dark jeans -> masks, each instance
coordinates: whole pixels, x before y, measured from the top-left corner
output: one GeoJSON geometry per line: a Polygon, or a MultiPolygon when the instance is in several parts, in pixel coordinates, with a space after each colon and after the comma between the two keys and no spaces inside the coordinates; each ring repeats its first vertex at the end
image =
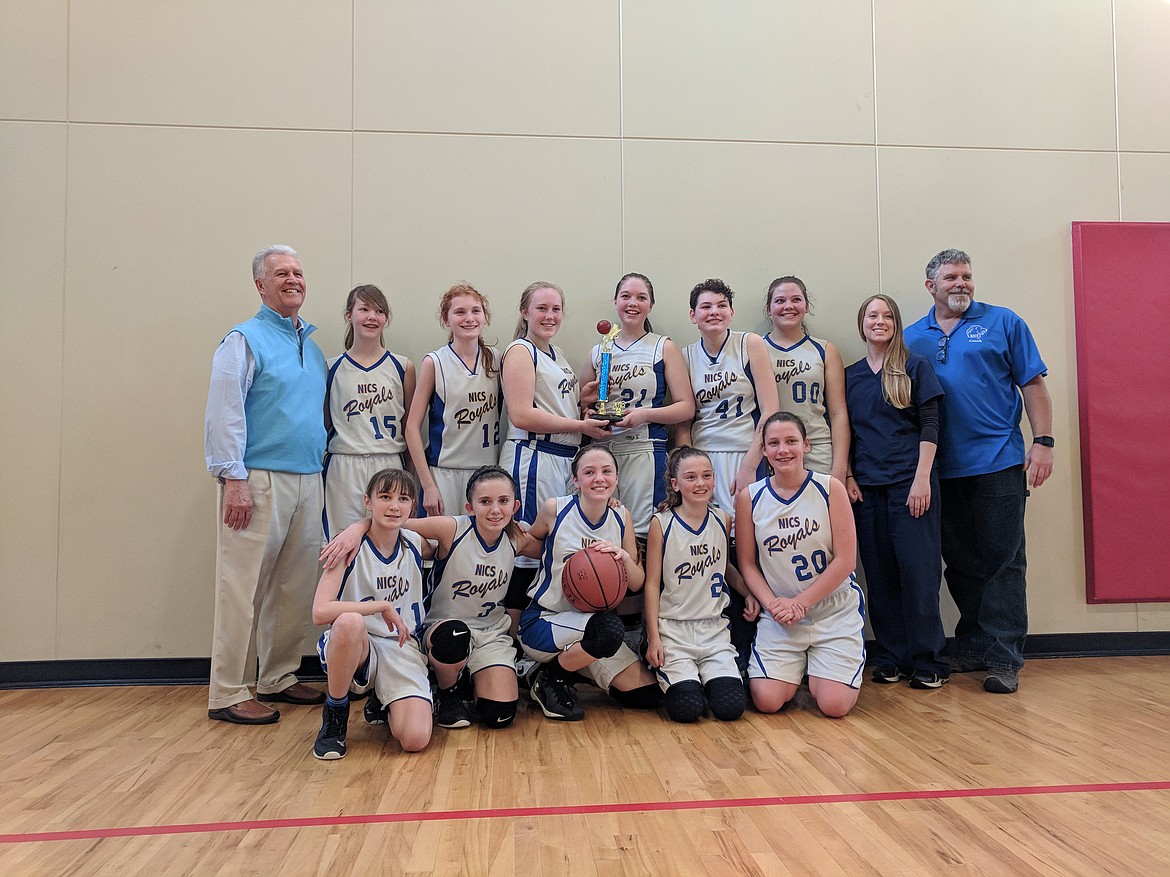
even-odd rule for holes
{"type": "Polygon", "coordinates": [[[942,501],[937,475],[931,474],[931,507],[919,518],[912,517],[906,503],[913,479],[883,486],[860,485],[864,499],[853,506],[857,530],[859,552],[864,569],[868,596],[868,614],[876,641],[873,663],[880,667],[891,666],[906,672],[919,672],[948,676],[950,671],[940,655],[946,640],[939,609],[939,593],[942,573],[940,524],[942,501]]]}
{"type": "Polygon", "coordinates": [[[945,579],[961,615],[955,630],[956,655],[961,658],[981,658],[993,669],[1019,670],[1023,664],[1023,648],[1027,633],[1026,568],[1024,521],[1025,504],[1028,493],[1024,467],[1013,467],[995,473],[942,480],[942,555],[946,564],[945,579]]]}

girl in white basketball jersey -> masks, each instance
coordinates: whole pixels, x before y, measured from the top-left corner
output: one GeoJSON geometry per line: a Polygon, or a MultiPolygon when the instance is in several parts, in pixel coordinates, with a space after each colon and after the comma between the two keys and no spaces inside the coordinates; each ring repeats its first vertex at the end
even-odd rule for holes
{"type": "Polygon", "coordinates": [[[322,575],[313,602],[312,623],[331,625],[319,638],[318,654],[328,681],[321,728],[313,752],[319,759],[336,760],[345,756],[350,693],[369,693],[388,705],[389,731],[406,752],[419,751],[428,744],[432,729],[431,693],[426,661],[415,638],[423,622],[422,561],[433,553],[423,538],[401,528],[414,511],[418,494],[412,475],[397,468],[376,472],[366,488],[364,504],[371,516],[368,530],[349,563],[334,566],[322,575]]]}
{"type": "Polygon", "coordinates": [[[805,469],[804,457],[809,445],[802,420],[789,412],[780,412],[768,418],[763,427],[763,451],[773,473],[738,492],[736,523],[738,567],[762,609],[748,669],[750,694],[758,710],[768,713],[777,711],[793,698],[807,672],[810,691],[824,715],[841,718],[856,704],[865,662],[863,601],[853,575],[857,544],[853,518],[845,486],[835,478],[805,469]]]}
{"type": "Polygon", "coordinates": [[[515,486],[510,476],[494,464],[474,470],[465,486],[467,516],[441,515],[410,519],[404,526],[437,544],[425,622],[424,644],[432,662],[438,687],[435,722],[443,728],[467,727],[472,720],[456,688],[464,665],[472,676],[476,712],[487,729],[507,728],[515,718],[518,696],[514,641],[509,633],[510,621],[505,611],[504,600],[514,565],[517,541],[525,538],[512,518],[518,508],[515,486]]]}
{"type": "Polygon", "coordinates": [[[669,717],[676,722],[696,722],[707,705],[716,719],[735,720],[746,708],[746,698],[727,619],[722,615],[728,604],[728,585],[740,591],[745,599],[745,618],[754,620],[760,607],[729,563],[730,515],[711,506],[715,477],[709,458],[701,451],[690,447],[673,450],[668,461],[667,496],[651,520],[647,547],[644,614],[647,639],[647,661],[656,671],[669,717]]]}
{"type": "Polygon", "coordinates": [[[604,445],[590,445],[582,448],[572,460],[572,478],[578,494],[547,499],[528,533],[527,553],[540,558],[540,569],[529,590],[531,604],[521,616],[520,636],[525,653],[542,665],[531,683],[531,696],[549,719],[580,720],[584,715],[567,680],[567,674],[580,671],[621,704],[633,708],[656,708],[662,695],[652,676],[624,640],[625,626],[614,611],[582,613],[566,599],[560,580],[567,557],[589,545],[616,556],[625,566],[630,590],[641,590],[643,579],[629,510],[609,506],[618,482],[617,461],[604,445]]]}
{"type": "Polygon", "coordinates": [[[844,367],[842,357],[832,342],[808,335],[805,323],[811,304],[805,284],[796,276],[783,276],[771,282],[764,303],[764,311],[773,326],[764,339],[775,377],[780,409],[799,415],[805,424],[811,446],[805,462],[809,469],[831,475],[844,482],[848,468],[850,434],[845,393],[844,367]]]}
{"type": "Polygon", "coordinates": [[[448,344],[425,355],[419,369],[417,383],[407,418],[406,441],[413,467],[418,476],[422,493],[422,506],[428,515],[455,514],[463,507],[466,484],[472,472],[482,466],[496,463],[499,459],[501,398],[498,351],[485,343],[481,335],[491,319],[487,298],[469,284],[456,284],[441,297],[439,308],[440,323],[450,332],[448,344]],[[429,443],[424,451],[423,440],[424,417],[429,443]]]}
{"type": "MultiPolygon", "coordinates": [[[[609,400],[625,402],[625,418],[614,423],[607,443],[619,461],[621,474],[617,497],[632,512],[636,537],[645,542],[652,514],[665,495],[667,426],[691,420],[694,415],[694,397],[686,367],[679,349],[670,338],[652,332],[649,316],[654,304],[653,286],[645,274],[629,273],[621,278],[615,290],[614,303],[621,331],[613,341],[609,375],[609,400]]],[[[593,347],[582,376],[586,383],[596,380],[600,372],[602,349],[600,344],[593,347]]]]}
{"type": "MultiPolygon", "coordinates": [[[[510,427],[500,457],[500,464],[515,480],[521,505],[517,519],[532,524],[545,500],[568,493],[572,479],[571,462],[584,434],[597,440],[608,435],[608,421],[580,417],[578,380],[564,352],[552,343],[564,320],[564,294],[558,286],[545,282],[535,282],[523,290],[519,305],[520,316],[514,340],[504,351],[501,370],[504,395],[510,427]]],[[[515,620],[528,604],[527,591],[537,566],[530,558],[519,558],[506,605],[515,620]]]]}
{"type": "Polygon", "coordinates": [[[361,500],[363,488],[374,473],[387,468],[404,468],[405,437],[404,431],[409,401],[414,394],[415,371],[410,359],[390,353],[384,346],[383,330],[392,316],[385,295],[375,285],[356,286],[348,295],[345,310],[346,324],[345,353],[328,363],[326,411],[328,441],[323,470],[325,492],[323,516],[323,527],[326,541],[366,515],[361,500]]]}
{"type": "Polygon", "coordinates": [[[736,491],[754,480],[761,457],[757,424],[779,409],[771,374],[771,367],[762,337],[754,333],[731,331],[733,291],[720,279],[709,279],[695,286],[690,293],[690,319],[700,330],[700,339],[684,348],[683,354],[691,380],[696,403],[694,420],[680,425],[676,433],[676,445],[691,445],[704,451],[711,457],[716,479],[716,502],[734,517],[736,491]]]}

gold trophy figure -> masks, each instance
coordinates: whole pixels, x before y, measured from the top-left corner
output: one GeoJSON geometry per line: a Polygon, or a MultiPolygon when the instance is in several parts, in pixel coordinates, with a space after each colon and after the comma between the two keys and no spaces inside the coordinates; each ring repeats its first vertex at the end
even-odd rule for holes
{"type": "Polygon", "coordinates": [[[598,390],[599,394],[595,417],[615,423],[625,418],[625,403],[620,398],[610,401],[609,396],[609,381],[613,344],[620,331],[620,326],[603,319],[597,323],[596,329],[602,335],[598,390]]]}

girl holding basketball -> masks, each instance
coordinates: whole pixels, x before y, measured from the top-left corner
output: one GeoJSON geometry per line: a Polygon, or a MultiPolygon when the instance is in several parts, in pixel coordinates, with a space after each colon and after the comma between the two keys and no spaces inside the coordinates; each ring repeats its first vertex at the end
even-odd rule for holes
{"type": "Polygon", "coordinates": [[[361,497],[368,480],[375,472],[388,468],[404,468],[403,452],[407,449],[403,433],[409,401],[415,390],[415,371],[410,359],[390,353],[384,346],[384,330],[392,315],[385,296],[379,288],[368,284],[355,287],[348,296],[345,308],[346,333],[344,353],[330,362],[327,379],[326,420],[328,443],[323,465],[324,493],[323,527],[326,541],[366,514],[361,497]]]}
{"type": "MultiPolygon", "coordinates": [[[[607,443],[620,462],[621,476],[616,496],[631,511],[636,536],[644,545],[655,508],[665,497],[667,426],[691,420],[695,413],[694,396],[682,354],[672,340],[651,330],[649,315],[654,305],[654,290],[649,278],[639,273],[628,273],[620,279],[615,291],[614,304],[621,331],[613,341],[608,386],[610,403],[621,400],[625,405],[625,417],[613,425],[607,443]]],[[[596,380],[601,368],[602,347],[598,343],[593,348],[582,375],[586,383],[596,380]]]]}
{"type": "Polygon", "coordinates": [[[449,334],[448,344],[425,355],[419,368],[417,383],[407,418],[406,443],[414,469],[420,481],[423,508],[428,515],[455,514],[463,508],[467,480],[478,467],[496,463],[499,457],[500,399],[501,394],[497,351],[483,341],[482,333],[491,320],[488,299],[471,286],[462,282],[446,290],[439,303],[439,320],[449,334]],[[423,450],[424,418],[427,424],[428,446],[423,450]]]}
{"type": "MultiPolygon", "coordinates": [[[[519,304],[520,317],[514,340],[504,351],[501,368],[503,389],[510,427],[500,458],[500,467],[510,472],[517,486],[520,503],[519,520],[532,523],[545,500],[568,492],[572,478],[571,461],[585,435],[597,440],[608,435],[608,421],[581,417],[579,381],[563,351],[552,343],[564,319],[564,292],[553,283],[534,282],[523,291],[519,304]]],[[[506,604],[510,614],[517,617],[528,604],[527,593],[537,566],[530,558],[519,558],[506,604]]]]}
{"type": "Polygon", "coordinates": [[[863,602],[853,574],[857,543],[852,512],[844,484],[835,478],[806,470],[804,460],[809,444],[802,419],[786,411],[768,417],[762,430],[763,450],[773,474],[739,491],[735,526],[739,569],[762,609],[748,669],[750,694],[758,710],[767,713],[776,712],[794,697],[806,672],[811,693],[825,716],[844,717],[856,703],[864,667],[863,602]]]}
{"type": "Polygon", "coordinates": [[[764,312],[772,324],[772,329],[763,337],[775,377],[780,409],[798,414],[806,425],[811,446],[805,462],[812,470],[832,475],[844,483],[848,464],[850,439],[849,420],[845,396],[845,377],[842,357],[832,342],[810,336],[806,328],[806,319],[811,311],[811,303],[805,283],[796,276],[783,276],[770,283],[764,302],[764,312]]]}
{"type": "Polygon", "coordinates": [[[709,457],[703,452],[689,447],[674,450],[667,461],[667,496],[650,522],[646,558],[644,605],[648,663],[655,668],[669,717],[676,722],[695,722],[708,705],[714,717],[726,721],[740,718],[746,706],[746,697],[730,636],[729,624],[723,613],[728,603],[728,584],[741,591],[745,600],[745,618],[754,621],[760,607],[729,563],[730,515],[712,505],[715,477],[709,457]]]}
{"type": "Polygon", "coordinates": [[[528,592],[532,603],[521,616],[520,635],[524,651],[541,665],[531,685],[531,696],[549,719],[580,720],[584,715],[567,680],[568,673],[581,672],[622,705],[634,708],[655,708],[662,695],[652,676],[624,641],[625,626],[612,609],[600,612],[581,612],[571,604],[563,591],[561,574],[569,557],[587,545],[611,555],[624,565],[629,589],[641,590],[644,575],[636,559],[637,550],[631,517],[627,509],[609,507],[618,482],[618,467],[612,452],[604,446],[592,445],[580,449],[571,461],[572,479],[578,494],[547,499],[528,532],[530,540],[524,551],[540,560],[539,571],[528,592]]]}

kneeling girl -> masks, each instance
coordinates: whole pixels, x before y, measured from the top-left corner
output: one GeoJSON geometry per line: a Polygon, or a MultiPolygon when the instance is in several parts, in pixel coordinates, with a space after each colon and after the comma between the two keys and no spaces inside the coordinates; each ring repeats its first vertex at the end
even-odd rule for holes
{"type": "Polygon", "coordinates": [[[715,717],[725,721],[740,718],[746,706],[746,697],[730,635],[730,623],[724,615],[729,602],[728,585],[744,594],[746,621],[755,620],[760,607],[729,562],[730,514],[710,504],[714,500],[715,476],[710,458],[702,451],[687,447],[673,451],[667,461],[666,497],[649,523],[644,604],[648,664],[655,669],[670,719],[679,722],[694,722],[708,706],[715,717]]]}
{"type": "Polygon", "coordinates": [[[624,641],[625,626],[614,611],[591,613],[578,611],[565,597],[561,584],[562,569],[569,556],[588,545],[613,555],[625,565],[629,590],[639,591],[645,576],[636,559],[637,549],[630,512],[623,507],[614,509],[609,504],[619,480],[614,455],[604,446],[591,445],[580,449],[572,460],[571,472],[578,494],[551,498],[544,502],[528,533],[530,540],[524,551],[540,559],[539,571],[529,588],[530,606],[521,616],[520,635],[524,652],[542,665],[531,683],[531,696],[547,717],[560,720],[580,720],[584,715],[568,682],[568,673],[581,672],[625,707],[655,708],[661,700],[661,693],[650,673],[624,641]]]}
{"type": "Polygon", "coordinates": [[[470,726],[471,719],[456,686],[464,666],[471,675],[475,698],[475,710],[486,728],[508,728],[516,714],[518,691],[515,661],[516,650],[504,601],[515,563],[516,541],[525,538],[513,518],[519,508],[514,481],[502,468],[491,464],[473,471],[465,488],[468,516],[436,516],[410,519],[405,526],[437,544],[423,640],[439,686],[434,721],[441,727],[452,729],[470,726]]]}
{"type": "Polygon", "coordinates": [[[328,681],[321,728],[314,747],[314,756],[323,759],[339,759],[345,755],[350,693],[375,693],[380,702],[389,704],[389,731],[407,753],[422,750],[429,742],[432,729],[431,691],[425,659],[415,636],[423,623],[423,587],[422,562],[433,554],[429,544],[417,534],[401,529],[416,507],[417,489],[412,475],[399,469],[382,469],[371,478],[363,500],[371,516],[369,528],[350,563],[329,568],[322,576],[313,601],[312,617],[314,624],[330,624],[318,641],[318,654],[328,681]]]}
{"type": "Polygon", "coordinates": [[[767,418],[762,431],[763,452],[773,474],[742,489],[737,497],[736,536],[739,569],[762,609],[748,670],[751,696],[760,712],[776,712],[794,697],[807,671],[810,690],[823,714],[841,718],[856,704],[864,668],[863,601],[853,573],[857,542],[853,518],[845,486],[835,478],[805,469],[804,456],[810,447],[801,418],[782,411],[767,418]]]}

